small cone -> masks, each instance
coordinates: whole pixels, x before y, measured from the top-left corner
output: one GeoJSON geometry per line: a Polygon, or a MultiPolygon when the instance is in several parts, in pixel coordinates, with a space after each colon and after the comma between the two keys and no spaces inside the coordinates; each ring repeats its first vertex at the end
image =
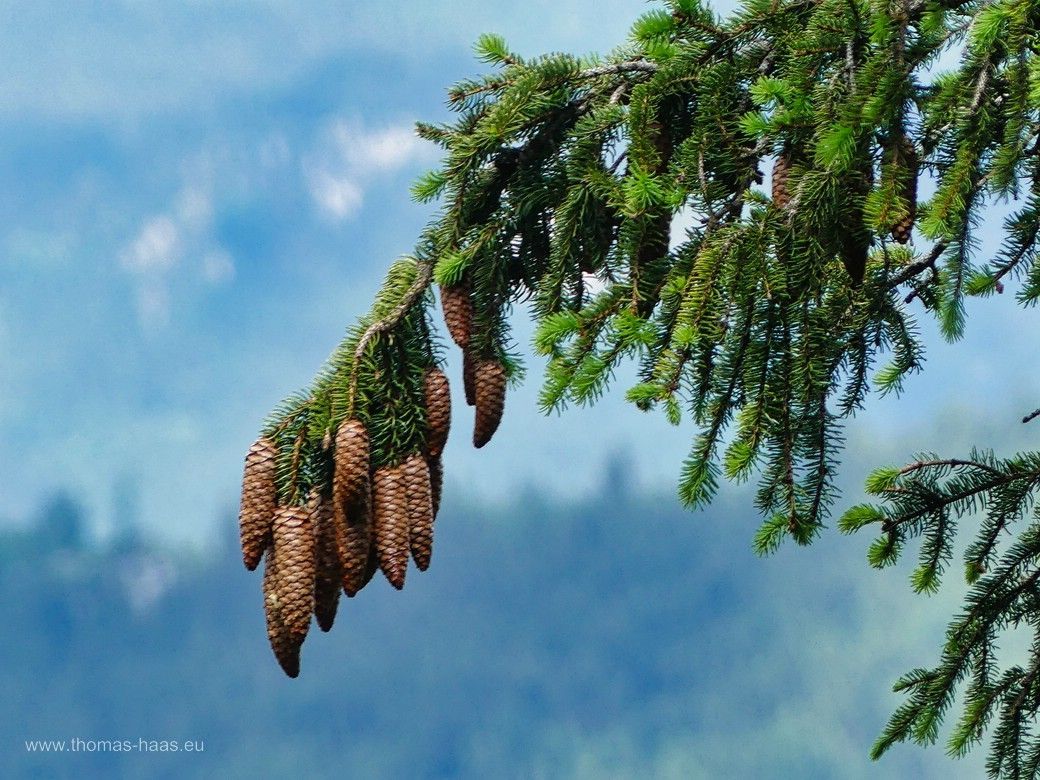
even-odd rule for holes
{"type": "Polygon", "coordinates": [[[469,349],[463,349],[463,368],[464,390],[466,402],[470,407],[476,405],[476,395],[475,368],[477,361],[469,349]]]}
{"type": "Polygon", "coordinates": [[[475,382],[476,418],[474,428],[473,443],[479,449],[488,443],[499,426],[503,413],[507,379],[505,369],[499,362],[491,360],[479,361],[474,370],[475,382]]]}
{"type": "Polygon", "coordinates": [[[251,571],[257,568],[265,550],[270,544],[272,524],[277,502],[276,470],[277,446],[269,439],[261,437],[250,448],[245,460],[239,522],[241,547],[244,565],[251,571]]]}
{"type": "Polygon", "coordinates": [[[426,451],[430,457],[440,457],[449,435],[451,415],[451,401],[449,384],[446,375],[436,366],[427,369],[424,375],[424,392],[427,420],[427,434],[426,451]]]}
{"type": "Polygon", "coordinates": [[[441,498],[443,482],[443,470],[441,458],[428,458],[427,463],[430,475],[431,495],[431,501],[434,519],[438,515],[441,498]]]}
{"type": "Polygon", "coordinates": [[[333,625],[337,612],[341,589],[342,580],[339,551],[338,529],[334,519],[330,500],[319,495],[313,495],[310,505],[312,522],[316,535],[316,570],[314,588],[314,613],[320,628],[323,632],[328,632],[333,625]]]}
{"type": "Polygon", "coordinates": [[[295,679],[299,673],[299,659],[300,643],[295,641],[286,629],[282,617],[282,607],[278,587],[278,572],[273,549],[268,547],[263,577],[263,585],[264,605],[269,643],[279,664],[287,676],[295,679]]]}
{"type": "Polygon", "coordinates": [[[406,487],[401,467],[384,466],[376,470],[373,476],[373,527],[380,568],[392,586],[399,590],[404,587],[409,551],[409,522],[407,512],[406,487]]]}
{"type": "Polygon", "coordinates": [[[440,295],[443,314],[446,326],[452,338],[458,346],[464,349],[469,345],[472,326],[473,312],[473,307],[468,286],[465,283],[448,287],[440,286],[440,295]]]}
{"type": "Polygon", "coordinates": [[[905,134],[901,139],[897,149],[900,165],[904,168],[903,173],[905,177],[901,193],[908,206],[906,215],[891,228],[891,234],[894,240],[902,244],[908,243],[911,237],[916,217],[918,178],[918,160],[916,150],[911,140],[905,134]]]}
{"type": "Polygon", "coordinates": [[[434,516],[431,487],[431,475],[427,462],[422,455],[415,453],[407,458],[402,465],[402,470],[406,492],[406,502],[409,527],[410,550],[417,567],[421,571],[427,570],[431,559],[433,542],[433,524],[434,516]]]}
{"type": "Polygon", "coordinates": [[[342,423],[337,431],[334,467],[332,503],[339,547],[342,587],[348,596],[353,596],[360,590],[370,545],[370,509],[369,438],[363,424],[357,420],[349,420],[342,423]]]}
{"type": "Polygon", "coordinates": [[[790,152],[784,151],[775,159],[771,177],[772,200],[777,209],[786,209],[790,202],[790,196],[788,188],[788,182],[791,165],[790,152]]]}
{"type": "Polygon", "coordinates": [[[278,591],[281,603],[281,615],[286,629],[292,637],[301,643],[307,634],[315,604],[316,552],[315,534],[311,521],[311,512],[305,507],[280,507],[276,513],[273,531],[274,550],[276,555],[278,579],[278,591]]]}

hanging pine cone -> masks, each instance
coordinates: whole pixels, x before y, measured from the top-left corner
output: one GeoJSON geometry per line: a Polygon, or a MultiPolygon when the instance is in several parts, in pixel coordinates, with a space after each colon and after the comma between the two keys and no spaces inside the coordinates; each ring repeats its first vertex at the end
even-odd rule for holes
{"type": "Polygon", "coordinates": [[[256,568],[270,542],[272,525],[277,502],[276,465],[278,451],[276,445],[269,439],[261,437],[250,448],[245,460],[239,522],[241,547],[245,566],[250,572],[256,568]]]}
{"type": "Polygon", "coordinates": [[[416,452],[402,463],[402,471],[406,493],[406,502],[409,527],[410,551],[419,571],[425,571],[429,566],[432,553],[434,516],[431,489],[431,474],[425,458],[416,452]]]}
{"type": "Polygon", "coordinates": [[[896,148],[896,163],[900,167],[903,178],[901,192],[902,199],[907,203],[907,213],[891,229],[892,238],[902,244],[909,243],[916,218],[918,179],[918,159],[915,147],[911,139],[903,134],[896,148]]]}
{"type": "Polygon", "coordinates": [[[358,591],[366,586],[373,578],[379,570],[379,556],[374,534],[371,539],[371,544],[367,555],[365,567],[362,574],[358,591]]]}
{"type": "Polygon", "coordinates": [[[305,507],[283,506],[276,513],[273,531],[273,540],[278,572],[278,591],[281,601],[281,615],[287,631],[302,643],[308,631],[315,602],[316,552],[315,535],[309,510],[305,507]]]}
{"type": "Polygon", "coordinates": [[[333,510],[337,533],[343,588],[348,596],[353,596],[360,590],[370,545],[370,513],[369,438],[363,424],[358,420],[347,420],[342,423],[337,432],[334,459],[333,492],[333,510]]]}
{"type": "Polygon", "coordinates": [[[789,152],[785,150],[778,155],[774,163],[771,178],[772,199],[775,207],[782,210],[787,208],[790,202],[790,194],[788,190],[788,182],[791,166],[791,157],[789,152]]]}
{"type": "Polygon", "coordinates": [[[464,349],[469,346],[473,316],[473,307],[468,285],[464,283],[452,286],[440,286],[440,295],[443,314],[446,326],[452,338],[458,346],[464,349]]]}
{"type": "Polygon", "coordinates": [[[278,572],[273,548],[268,547],[267,551],[262,584],[267,631],[270,645],[279,664],[287,676],[294,679],[298,676],[300,667],[299,660],[301,641],[297,641],[286,629],[282,616],[282,605],[278,587],[279,583],[278,572]]]}
{"type": "Polygon", "coordinates": [[[430,475],[431,495],[431,500],[434,519],[438,515],[443,485],[443,470],[441,458],[427,458],[427,463],[430,475]]]}
{"type": "Polygon", "coordinates": [[[473,445],[479,449],[488,443],[499,426],[503,413],[507,379],[505,370],[500,362],[493,360],[482,360],[474,367],[474,375],[476,416],[473,437],[473,445]]]}
{"type": "Polygon", "coordinates": [[[474,371],[477,361],[471,351],[468,348],[463,350],[463,374],[465,398],[467,405],[472,406],[476,405],[476,390],[475,375],[474,371]]]}
{"type": "Polygon", "coordinates": [[[335,506],[342,507],[365,492],[369,477],[369,437],[363,423],[355,418],[341,423],[336,433],[334,458],[333,499],[335,506]]]}
{"type": "Polygon", "coordinates": [[[428,368],[424,375],[424,394],[427,419],[427,432],[426,451],[432,457],[440,457],[449,435],[451,414],[451,403],[449,383],[446,376],[437,366],[428,368]]]}
{"type": "Polygon", "coordinates": [[[376,470],[373,476],[372,494],[373,502],[373,526],[380,567],[393,587],[399,590],[404,587],[409,551],[409,523],[404,475],[400,466],[385,466],[376,470]]]}
{"type": "Polygon", "coordinates": [[[350,597],[355,596],[371,578],[365,576],[369,561],[372,542],[372,532],[370,496],[366,495],[363,499],[351,504],[346,514],[345,524],[339,537],[341,544],[339,552],[342,578],[341,582],[344,592],[350,597]]]}
{"type": "Polygon", "coordinates": [[[333,514],[331,503],[327,498],[314,494],[311,499],[309,506],[316,537],[316,570],[314,588],[314,613],[321,631],[327,632],[332,628],[337,612],[342,583],[337,527],[333,514]]]}

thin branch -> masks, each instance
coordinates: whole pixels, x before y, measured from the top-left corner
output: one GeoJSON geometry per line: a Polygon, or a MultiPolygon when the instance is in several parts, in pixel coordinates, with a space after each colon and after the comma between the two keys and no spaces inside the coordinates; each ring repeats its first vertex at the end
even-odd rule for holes
{"type": "Polygon", "coordinates": [[[890,280],[890,287],[897,287],[915,277],[924,271],[930,269],[934,269],[935,264],[938,259],[946,249],[949,244],[944,240],[939,240],[932,248],[928,254],[923,259],[908,266],[900,273],[890,280]]]}
{"type": "Polygon", "coordinates": [[[978,468],[994,474],[1000,474],[999,470],[992,467],[987,464],[978,461],[959,459],[936,459],[938,460],[920,461],[909,464],[899,470],[900,475],[904,475],[909,474],[924,468],[943,466],[952,468],[966,466],[978,468]]]}
{"type": "Polygon", "coordinates": [[[612,75],[630,72],[634,72],[655,73],[659,67],[656,63],[643,59],[636,59],[623,62],[599,66],[584,70],[577,74],[577,78],[582,79],[589,79],[607,75],[612,75]]]}

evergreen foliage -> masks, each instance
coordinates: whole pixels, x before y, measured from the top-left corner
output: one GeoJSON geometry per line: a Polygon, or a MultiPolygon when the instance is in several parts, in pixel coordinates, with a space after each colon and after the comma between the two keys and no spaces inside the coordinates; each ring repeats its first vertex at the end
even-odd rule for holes
{"type": "MultiPolygon", "coordinates": [[[[466,362],[495,361],[515,382],[523,371],[508,327],[512,307],[525,303],[537,323],[535,349],[548,360],[541,404],[546,411],[598,400],[622,360],[637,360],[641,379],[627,394],[640,409],[660,408],[675,425],[688,416],[697,430],[679,478],[679,499],[692,508],[712,500],[721,479],[758,479],[757,505],[766,519],[755,538],[756,550],[770,553],[788,537],[806,545],[817,535],[833,506],[843,423],[874,393],[898,392],[924,359],[914,310],[936,317],[946,339],[958,339],[965,327],[965,295],[1002,292],[1005,279],[1019,280],[1018,301],[1031,306],[1040,298],[1040,265],[1035,262],[1040,219],[1040,6],[1032,0],[747,0],[730,19],[720,19],[700,0],[671,0],[636,21],[629,41],[607,57],[519,56],[499,36],[481,36],[475,49],[493,71],[449,90],[454,122],[418,125],[418,133],[444,148],[444,164],[415,183],[415,198],[441,205],[414,254],[394,265],[371,313],[353,328],[309,391],[289,399],[263,430],[279,447],[279,495],[283,502],[302,505],[311,489],[329,485],[328,441],[343,419],[360,418],[372,438],[373,467],[397,464],[426,445],[423,373],[441,360],[429,319],[433,285],[467,292],[473,307],[466,362]],[[977,255],[976,227],[988,204],[1014,199],[1001,252],[989,262],[977,255]],[[918,204],[918,183],[933,194],[918,204]],[[692,226],[676,230],[679,214],[692,226]]],[[[951,558],[956,519],[984,511],[978,537],[967,553],[968,603],[953,625],[938,668],[912,672],[898,684],[909,695],[874,749],[877,756],[897,740],[931,741],[961,682],[967,680],[964,716],[949,744],[954,755],[968,750],[994,721],[990,771],[992,777],[1035,776],[1040,760],[1040,737],[1030,732],[1040,705],[1040,631],[1026,666],[997,671],[993,645],[1003,629],[1021,623],[1040,630],[1040,535],[1031,503],[1040,475],[1040,455],[1000,459],[978,452],[966,460],[929,459],[872,475],[868,488],[888,503],[853,508],[840,521],[845,532],[876,522],[883,532],[869,554],[875,567],[893,563],[910,537],[924,540],[913,588],[933,592],[951,558]],[[1024,525],[1010,546],[1001,541],[1024,525]]]]}

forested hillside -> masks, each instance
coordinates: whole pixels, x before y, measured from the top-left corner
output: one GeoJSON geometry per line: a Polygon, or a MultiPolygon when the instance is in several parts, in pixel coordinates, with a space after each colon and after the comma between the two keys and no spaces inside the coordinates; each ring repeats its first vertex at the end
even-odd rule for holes
{"type": "Polygon", "coordinates": [[[616,468],[601,491],[568,506],[547,506],[533,489],[502,508],[462,507],[455,496],[438,523],[439,542],[432,568],[397,595],[382,580],[342,606],[335,631],[307,642],[301,678],[286,680],[266,646],[257,575],[241,570],[230,515],[219,551],[202,557],[156,551],[127,532],[101,550],[81,541],[83,517],[69,498],[53,502],[31,529],[6,532],[0,543],[0,690],[0,776],[6,777],[316,777],[604,777],[949,777],[950,770],[977,777],[977,764],[950,761],[940,751],[900,748],[875,766],[865,757],[895,698],[878,690],[908,664],[930,659],[945,619],[943,604],[924,604],[908,615],[905,579],[864,572],[861,550],[829,533],[814,552],[791,548],[768,560],[754,560],[749,541],[758,520],[751,513],[721,505],[711,514],[689,515],[671,497],[627,496],[616,468]],[[202,740],[203,753],[36,753],[25,750],[26,739],[202,740]],[[849,572],[878,578],[870,604],[856,596],[849,572]]]}

